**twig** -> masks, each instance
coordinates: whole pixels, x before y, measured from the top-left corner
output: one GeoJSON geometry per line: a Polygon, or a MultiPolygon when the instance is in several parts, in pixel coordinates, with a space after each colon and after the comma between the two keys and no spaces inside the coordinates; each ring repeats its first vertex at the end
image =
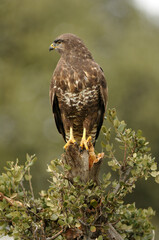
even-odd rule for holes
{"type": "Polygon", "coordinates": [[[89,226],[90,228],[90,224],[86,224],[86,223],[79,219],[78,221],[84,226],[88,226],[87,227],[89,226]]]}
{"type": "Polygon", "coordinates": [[[24,205],[19,201],[17,201],[5,196],[4,194],[0,192],[0,200],[1,202],[4,198],[10,205],[14,206],[12,205],[20,207],[24,207],[24,205]]]}
{"type": "Polygon", "coordinates": [[[52,240],[58,237],[64,230],[63,229],[58,232],[58,233],[51,237],[45,239],[48,240],[52,240]]]}
{"type": "Polygon", "coordinates": [[[24,235],[20,235],[21,239],[26,240],[32,240],[32,237],[29,237],[24,235]]]}
{"type": "Polygon", "coordinates": [[[38,229],[38,227],[35,223],[35,229],[33,231],[33,236],[34,240],[36,240],[36,233],[38,229]]]}
{"type": "Polygon", "coordinates": [[[93,221],[93,225],[95,225],[96,222],[101,218],[102,214],[100,212],[100,215],[96,217],[97,218],[93,221]]]}
{"type": "Polygon", "coordinates": [[[23,181],[20,182],[20,183],[23,191],[25,200],[27,200],[27,196],[26,191],[23,184],[23,181]]]}
{"type": "Polygon", "coordinates": [[[28,207],[27,206],[27,211],[31,213],[35,216],[40,220],[41,220],[43,219],[39,216],[28,207]]]}
{"type": "Polygon", "coordinates": [[[127,178],[130,172],[131,168],[130,167],[125,171],[126,172],[122,171],[121,176],[119,182],[113,191],[114,194],[116,194],[120,188],[121,184],[120,183],[121,181],[126,182],[126,178],[127,178]]]}
{"type": "Polygon", "coordinates": [[[123,162],[124,168],[125,170],[126,164],[126,160],[127,150],[127,146],[125,142],[124,156],[123,162]]]}
{"type": "Polygon", "coordinates": [[[152,230],[153,237],[152,240],[155,240],[155,232],[156,231],[152,230]]]}
{"type": "Polygon", "coordinates": [[[30,168],[28,168],[29,182],[30,190],[33,198],[34,200],[34,194],[31,180],[30,168]]]}
{"type": "Polygon", "coordinates": [[[46,237],[44,229],[44,223],[41,219],[41,228],[43,236],[42,234],[42,236],[43,238],[41,239],[46,240],[46,237]]]}
{"type": "Polygon", "coordinates": [[[108,231],[110,239],[111,240],[123,240],[123,239],[120,235],[112,225],[111,223],[108,223],[108,227],[109,227],[108,231]]]}

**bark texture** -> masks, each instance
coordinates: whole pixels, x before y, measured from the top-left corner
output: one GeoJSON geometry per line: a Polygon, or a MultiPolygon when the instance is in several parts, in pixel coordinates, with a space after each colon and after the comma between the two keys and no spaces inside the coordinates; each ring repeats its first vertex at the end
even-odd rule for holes
{"type": "Polygon", "coordinates": [[[84,150],[80,151],[78,146],[74,144],[70,144],[72,145],[69,145],[62,157],[63,162],[71,166],[71,170],[69,171],[68,178],[71,180],[73,180],[73,178],[79,176],[81,180],[81,181],[86,182],[91,179],[96,182],[98,183],[98,177],[100,166],[102,162],[103,156],[104,158],[104,153],[101,153],[96,156],[95,152],[94,154],[94,149],[92,145],[90,145],[89,150],[89,151],[84,150]]]}

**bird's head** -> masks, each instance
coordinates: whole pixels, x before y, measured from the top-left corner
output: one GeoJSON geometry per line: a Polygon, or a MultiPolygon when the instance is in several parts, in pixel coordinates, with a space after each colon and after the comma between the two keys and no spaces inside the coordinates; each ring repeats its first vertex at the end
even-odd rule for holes
{"type": "Polygon", "coordinates": [[[87,55],[87,56],[91,57],[91,55],[87,48],[85,46],[83,42],[80,38],[73,34],[69,33],[65,33],[56,38],[52,44],[50,45],[49,50],[50,51],[55,49],[56,50],[61,54],[66,54],[66,55],[70,54],[75,55],[83,55],[83,57],[87,55]]]}
{"type": "Polygon", "coordinates": [[[54,41],[51,45],[50,44],[49,51],[56,49],[54,50],[56,50],[60,53],[64,52],[65,46],[64,40],[59,38],[55,40],[54,41]]]}

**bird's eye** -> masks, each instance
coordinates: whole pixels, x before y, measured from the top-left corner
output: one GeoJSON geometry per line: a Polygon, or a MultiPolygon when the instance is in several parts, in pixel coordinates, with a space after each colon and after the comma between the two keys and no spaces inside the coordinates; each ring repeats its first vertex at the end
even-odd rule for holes
{"type": "Polygon", "coordinates": [[[56,44],[59,44],[63,42],[61,39],[58,39],[54,41],[56,44]]]}

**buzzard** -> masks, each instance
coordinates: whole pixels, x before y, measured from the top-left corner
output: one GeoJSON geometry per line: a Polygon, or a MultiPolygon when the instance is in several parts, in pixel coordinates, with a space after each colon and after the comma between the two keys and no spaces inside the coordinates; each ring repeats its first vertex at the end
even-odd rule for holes
{"type": "Polygon", "coordinates": [[[102,68],[95,62],[91,54],[84,44],[82,40],[74,34],[66,33],[56,38],[49,48],[50,51],[54,49],[58,51],[61,56],[55,69],[52,78],[50,88],[50,96],[52,108],[57,128],[59,132],[63,137],[66,142],[64,148],[66,149],[70,143],[75,143],[80,144],[80,149],[84,149],[88,150],[88,141],[92,140],[93,146],[98,137],[103,121],[107,103],[107,85],[102,68]]]}

